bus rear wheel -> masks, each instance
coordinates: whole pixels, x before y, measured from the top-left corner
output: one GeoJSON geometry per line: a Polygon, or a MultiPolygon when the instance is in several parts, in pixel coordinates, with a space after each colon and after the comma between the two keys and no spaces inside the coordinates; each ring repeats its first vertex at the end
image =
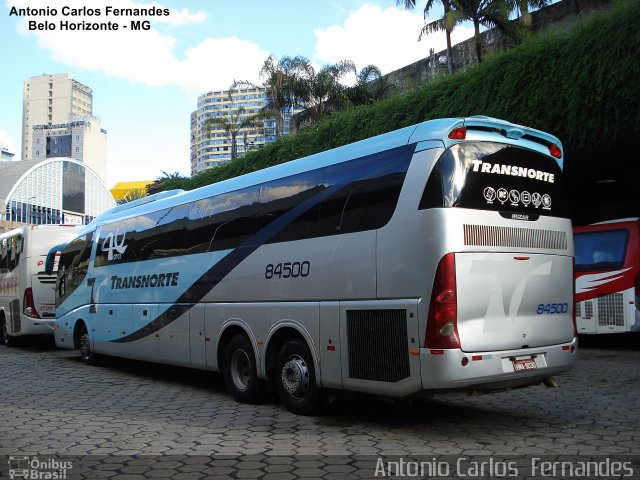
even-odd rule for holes
{"type": "Polygon", "coordinates": [[[87,328],[83,324],[79,333],[79,345],[80,355],[82,360],[85,364],[92,365],[96,365],[98,362],[98,357],[96,353],[92,350],[89,336],[87,328]]]}
{"type": "Polygon", "coordinates": [[[281,401],[286,408],[293,413],[304,415],[310,414],[317,408],[320,391],[316,383],[315,370],[311,353],[306,343],[300,339],[291,339],[284,344],[277,356],[276,387],[281,401]]]}
{"type": "Polygon", "coordinates": [[[265,382],[258,377],[255,357],[251,342],[247,336],[243,335],[235,335],[229,342],[226,347],[224,357],[224,369],[223,371],[224,379],[228,389],[235,400],[242,403],[255,403],[259,401],[263,398],[265,390],[265,382]]]}

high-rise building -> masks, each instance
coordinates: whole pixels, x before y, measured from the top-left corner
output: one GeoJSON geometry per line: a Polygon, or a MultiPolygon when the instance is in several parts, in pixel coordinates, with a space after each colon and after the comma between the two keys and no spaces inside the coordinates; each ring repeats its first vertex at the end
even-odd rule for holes
{"type": "Polygon", "coordinates": [[[40,161],[57,157],[72,158],[86,165],[105,182],[106,178],[106,131],[102,129],[100,119],[92,115],[93,96],[91,88],[73,79],[70,74],[53,74],[32,77],[23,85],[23,115],[22,160],[31,160],[40,161]]]}
{"type": "MultiPolygon", "coordinates": [[[[190,144],[191,174],[195,175],[209,168],[229,162],[232,158],[232,130],[236,132],[236,147],[237,157],[242,157],[248,152],[276,139],[276,123],[275,118],[258,119],[257,126],[238,127],[247,119],[256,116],[268,103],[266,90],[260,87],[239,87],[230,90],[212,91],[198,96],[197,110],[191,113],[191,140],[190,144]],[[220,118],[222,123],[206,125],[208,118],[220,118]]],[[[297,107],[282,112],[283,126],[282,135],[289,134],[289,122],[292,114],[303,109],[297,107]]]]}
{"type": "Polygon", "coordinates": [[[32,146],[33,126],[42,125],[50,126],[58,124],[67,124],[79,117],[91,116],[93,100],[91,88],[73,79],[71,75],[66,73],[35,76],[24,82],[23,89],[23,120],[22,143],[22,160],[29,160],[33,158],[32,146]]]}

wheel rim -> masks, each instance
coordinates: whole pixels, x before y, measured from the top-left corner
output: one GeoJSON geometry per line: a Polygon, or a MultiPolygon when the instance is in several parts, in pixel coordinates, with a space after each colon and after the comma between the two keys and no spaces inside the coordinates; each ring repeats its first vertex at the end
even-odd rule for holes
{"type": "Polygon", "coordinates": [[[233,352],[231,359],[230,372],[233,383],[238,390],[245,390],[249,385],[251,381],[251,363],[247,353],[239,349],[233,352]]]}
{"type": "Polygon", "coordinates": [[[282,367],[281,376],[282,385],[291,396],[299,399],[303,397],[307,391],[309,386],[309,369],[304,359],[297,355],[292,355],[282,367]]]}

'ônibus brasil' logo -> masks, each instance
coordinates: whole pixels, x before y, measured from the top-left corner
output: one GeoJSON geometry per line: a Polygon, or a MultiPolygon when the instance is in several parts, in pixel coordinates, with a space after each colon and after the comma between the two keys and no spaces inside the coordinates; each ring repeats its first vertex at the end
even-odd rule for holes
{"type": "Polygon", "coordinates": [[[107,252],[107,261],[117,260],[121,259],[126,250],[128,246],[124,245],[125,241],[126,232],[124,230],[120,238],[120,234],[119,236],[120,228],[114,233],[109,233],[104,240],[102,244],[101,248],[103,252],[107,252]]]}

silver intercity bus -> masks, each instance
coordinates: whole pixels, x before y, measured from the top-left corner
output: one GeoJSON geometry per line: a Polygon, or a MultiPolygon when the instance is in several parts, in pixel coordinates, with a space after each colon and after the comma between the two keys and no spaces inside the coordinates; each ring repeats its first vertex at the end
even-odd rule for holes
{"type": "Polygon", "coordinates": [[[165,192],[117,207],[96,218],[62,251],[57,284],[57,346],[80,349],[82,359],[91,364],[99,354],[165,363],[222,372],[232,396],[240,402],[257,402],[271,381],[284,405],[293,412],[307,414],[316,407],[321,389],[358,391],[393,397],[481,392],[553,382],[551,376],[570,368],[575,362],[575,344],[572,235],[564,198],[561,143],[549,134],[485,116],[434,120],[191,191],[165,192]]]}

